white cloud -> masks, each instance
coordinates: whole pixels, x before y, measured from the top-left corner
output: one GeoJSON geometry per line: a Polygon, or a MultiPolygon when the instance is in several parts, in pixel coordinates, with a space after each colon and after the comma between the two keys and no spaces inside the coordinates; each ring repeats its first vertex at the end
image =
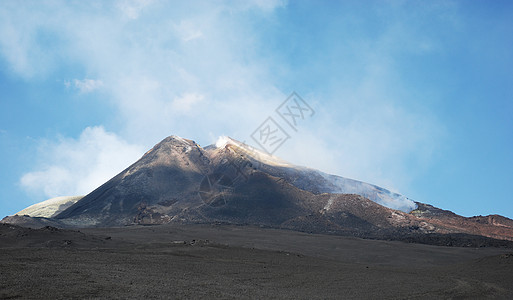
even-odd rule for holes
{"type": "Polygon", "coordinates": [[[194,107],[201,104],[201,103],[204,99],[204,96],[199,94],[193,93],[186,93],[186,94],[173,100],[171,104],[171,109],[175,111],[179,111],[186,112],[190,110],[194,107]]]}
{"type": "MultiPolygon", "coordinates": [[[[89,79],[85,79],[81,80],[75,79],[71,82],[73,82],[73,86],[81,93],[89,93],[102,87],[104,83],[100,80],[89,79]]],[[[70,81],[64,81],[65,86],[68,88],[72,85],[70,81]]]]}
{"type": "MultiPolygon", "coordinates": [[[[57,60],[62,56],[71,58],[74,64],[82,66],[85,74],[94,74],[102,80],[87,78],[81,80],[75,79],[64,83],[86,93],[100,88],[118,111],[114,113],[121,124],[119,134],[129,140],[137,140],[148,147],[167,135],[177,134],[194,138],[200,141],[210,140],[210,134],[222,132],[236,136],[242,136],[250,131],[266,108],[284,97],[269,80],[267,66],[254,56],[255,40],[251,33],[254,29],[251,22],[240,22],[239,14],[253,7],[267,14],[280,5],[281,1],[245,3],[240,2],[220,3],[213,4],[207,1],[195,4],[178,2],[169,5],[161,2],[139,2],[121,1],[115,5],[125,15],[109,14],[108,4],[87,5],[82,9],[69,5],[46,6],[42,5],[35,8],[20,6],[15,9],[22,17],[14,18],[9,10],[0,15],[0,29],[6,23],[14,23],[13,39],[25,39],[13,59],[7,58],[12,65],[16,65],[18,60],[31,62],[35,57],[26,49],[36,49],[41,46],[35,36],[39,32],[47,32],[58,37],[65,42],[59,45],[57,60]],[[229,120],[238,126],[228,125],[229,120]],[[204,127],[208,124],[209,131],[204,127]]],[[[31,72],[39,72],[32,63],[27,63],[31,72]]],[[[9,44],[9,40],[0,35],[0,41],[9,44]]],[[[18,71],[22,75],[25,71],[21,66],[18,71]]]]}
{"type": "Polygon", "coordinates": [[[0,52],[9,63],[9,68],[16,74],[28,79],[39,73],[46,73],[46,68],[48,68],[52,60],[46,52],[37,44],[33,42],[37,37],[37,32],[32,29],[36,26],[41,26],[41,20],[33,19],[26,23],[20,21],[24,16],[25,12],[23,9],[17,10],[14,2],[4,2],[0,7],[0,52]]]}
{"type": "Polygon", "coordinates": [[[127,17],[130,19],[134,20],[138,18],[142,10],[153,2],[152,0],[122,0],[117,2],[117,6],[122,13],[127,17]]]}
{"type": "MultiPolygon", "coordinates": [[[[119,129],[115,134],[88,128],[78,140],[62,140],[49,148],[45,166],[40,166],[23,177],[23,186],[33,191],[42,191],[48,196],[84,193],[108,177],[94,181],[97,172],[102,175],[133,162],[127,158],[114,167],[105,168],[94,153],[103,153],[107,156],[124,147],[138,151],[143,149],[130,144],[141,144],[147,149],[166,136],[174,134],[194,139],[203,144],[214,141],[222,134],[251,143],[250,135],[291,92],[279,90],[276,74],[286,69],[277,61],[258,52],[267,41],[259,40],[259,23],[246,18],[248,10],[257,10],[263,22],[269,21],[264,17],[285,5],[284,1],[263,1],[245,2],[182,2],[118,1],[113,8],[107,4],[85,5],[87,9],[81,9],[62,1],[53,6],[0,8],[0,51],[16,74],[26,77],[43,73],[63,56],[83,69],[82,80],[75,79],[66,83],[84,94],[101,88],[115,109],[112,113],[119,129]],[[36,37],[39,32],[47,32],[62,39],[58,52],[45,51],[54,47],[42,45],[36,37]],[[102,138],[112,138],[111,143],[94,143],[94,148],[80,147],[102,138]],[[57,158],[60,150],[68,159],[64,162],[57,158]],[[81,168],[85,168],[85,179],[77,177],[81,168]],[[42,65],[37,58],[42,55],[49,63],[42,65]],[[69,157],[86,155],[75,160],[69,157]]],[[[362,74],[357,74],[349,89],[330,91],[322,95],[301,95],[312,104],[317,112],[276,154],[292,162],[318,168],[325,171],[402,190],[415,173],[415,168],[428,160],[439,131],[435,120],[427,113],[403,107],[406,91],[401,88],[400,76],[394,73],[394,57],[406,51],[422,53],[439,49],[437,42],[427,37],[417,37],[415,30],[398,26],[384,27],[375,41],[350,42],[361,62],[362,74]],[[405,46],[396,41],[408,41],[405,46]]],[[[301,61],[305,71],[318,68],[301,61]]],[[[301,77],[301,72],[291,75],[301,77]]]]}
{"type": "Polygon", "coordinates": [[[202,31],[195,27],[194,24],[187,20],[183,20],[175,27],[178,34],[181,38],[183,41],[187,42],[196,39],[201,38],[203,35],[202,31]]]}
{"type": "Polygon", "coordinates": [[[265,12],[270,12],[276,9],[277,8],[285,6],[287,2],[286,0],[252,0],[248,1],[241,1],[243,5],[247,5],[246,9],[247,8],[256,7],[265,12]]]}
{"type": "Polygon", "coordinates": [[[66,195],[83,195],[92,191],[124,169],[140,157],[144,152],[141,146],[129,144],[115,134],[107,131],[102,127],[88,127],[81,134],[78,140],[66,138],[62,138],[57,142],[43,141],[40,148],[39,163],[32,171],[23,175],[20,182],[23,187],[35,195],[49,198],[66,195]]]}

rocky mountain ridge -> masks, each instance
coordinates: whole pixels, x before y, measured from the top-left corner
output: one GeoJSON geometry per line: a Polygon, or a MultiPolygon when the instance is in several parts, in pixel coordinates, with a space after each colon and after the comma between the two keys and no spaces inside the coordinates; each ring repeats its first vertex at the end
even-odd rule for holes
{"type": "Polygon", "coordinates": [[[373,185],[324,173],[308,168],[295,166],[229,138],[223,138],[217,144],[203,148],[193,141],[174,136],[170,136],[152,148],[139,160],[98,188],[51,218],[32,218],[28,216],[13,216],[3,219],[4,223],[65,227],[107,227],[140,224],[192,223],[254,225],[316,233],[324,233],[355,236],[367,238],[401,240],[441,244],[468,245],[509,245],[509,241],[513,241],[513,220],[499,216],[478,217],[466,218],[430,205],[412,201],[403,196],[373,185]]]}

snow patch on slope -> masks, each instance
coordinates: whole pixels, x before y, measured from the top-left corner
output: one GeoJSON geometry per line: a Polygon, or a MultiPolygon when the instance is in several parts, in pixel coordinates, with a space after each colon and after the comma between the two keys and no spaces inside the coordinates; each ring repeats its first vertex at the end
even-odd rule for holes
{"type": "Polygon", "coordinates": [[[49,199],[45,201],[32,205],[22,210],[15,214],[20,216],[27,215],[31,217],[44,217],[49,218],[54,216],[61,212],[83,198],[83,196],[63,196],[49,199]]]}

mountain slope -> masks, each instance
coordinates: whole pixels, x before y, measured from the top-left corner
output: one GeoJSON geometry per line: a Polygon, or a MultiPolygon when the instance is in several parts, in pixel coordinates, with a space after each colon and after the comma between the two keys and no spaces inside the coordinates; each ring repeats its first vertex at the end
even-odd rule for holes
{"type": "Polygon", "coordinates": [[[246,224],[311,232],[350,235],[369,238],[415,241],[435,244],[468,245],[503,245],[486,238],[513,240],[513,221],[499,216],[487,218],[467,218],[421,203],[416,203],[403,196],[370,184],[323,173],[309,168],[295,166],[229,138],[222,138],[216,144],[202,148],[193,141],[171,135],[155,146],[136,162],[101,186],[52,218],[8,217],[2,221],[18,224],[54,224],[67,227],[106,227],[136,224],[195,223],[211,223],[246,224]]]}
{"type": "Polygon", "coordinates": [[[66,196],[60,197],[52,198],[42,202],[34,204],[16,213],[16,215],[22,216],[25,215],[32,217],[39,217],[50,218],[58,214],[77,202],[84,197],[82,196],[66,196]]]}
{"type": "Polygon", "coordinates": [[[391,192],[381,187],[363,182],[334,175],[327,174],[314,169],[289,164],[276,157],[263,152],[250,146],[227,137],[222,137],[216,144],[217,148],[207,148],[214,156],[217,149],[221,149],[228,147],[238,154],[243,156],[260,170],[274,176],[282,178],[301,189],[309,191],[315,194],[326,193],[349,194],[358,194],[386,207],[399,210],[406,212],[410,212],[416,208],[416,203],[402,195],[391,192]]]}
{"type": "Polygon", "coordinates": [[[193,141],[173,136],[167,138],[145,154],[141,159],[75,204],[58,215],[57,219],[65,220],[71,225],[98,225],[105,226],[135,223],[164,223],[178,220],[190,222],[211,221],[246,223],[258,223],[266,225],[278,225],[293,218],[321,211],[334,198],[327,193],[336,190],[348,193],[360,192],[360,195],[367,196],[381,202],[386,202],[385,197],[403,197],[371,185],[335,176],[331,180],[328,175],[315,170],[294,166],[228,138],[214,146],[202,148],[193,141]],[[209,186],[204,184],[205,180],[217,183],[209,186]]]}
{"type": "Polygon", "coordinates": [[[57,216],[58,219],[73,219],[76,224],[91,225],[122,225],[132,223],[136,215],[147,206],[157,206],[168,207],[174,204],[175,208],[180,205],[178,199],[190,199],[197,198],[197,187],[203,176],[209,169],[208,159],[201,148],[192,141],[173,136],[167,138],[148,151],[141,159],[64,211],[57,216]]]}

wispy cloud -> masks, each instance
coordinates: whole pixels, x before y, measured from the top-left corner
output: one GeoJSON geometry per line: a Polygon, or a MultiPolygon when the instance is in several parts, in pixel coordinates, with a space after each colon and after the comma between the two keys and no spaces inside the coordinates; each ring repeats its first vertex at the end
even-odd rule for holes
{"type": "Polygon", "coordinates": [[[105,182],[139,158],[143,153],[143,147],[131,145],[113,133],[105,131],[104,127],[88,127],[83,131],[78,139],[61,138],[57,141],[45,140],[41,142],[39,153],[39,161],[34,171],[26,173],[20,180],[21,185],[30,192],[39,195],[43,195],[47,198],[66,195],[78,195],[87,194],[105,182]]]}
{"type": "Polygon", "coordinates": [[[151,4],[152,4],[153,0],[122,0],[117,2],[117,6],[120,11],[127,17],[134,20],[138,18],[142,10],[147,6],[151,4]]]}
{"type": "Polygon", "coordinates": [[[16,73],[26,78],[47,73],[50,69],[30,63],[36,61],[32,49],[50,50],[51,45],[42,45],[36,36],[42,32],[62,40],[57,51],[48,51],[50,58],[57,62],[62,54],[84,69],[84,78],[65,81],[65,85],[85,94],[101,89],[116,109],[113,113],[120,122],[117,133],[107,132],[101,127],[86,128],[78,139],[62,138],[54,142],[45,141],[41,147],[46,149],[39,154],[40,163],[21,178],[21,185],[35,195],[52,196],[87,193],[133,161],[146,148],[168,135],[175,134],[213,143],[213,137],[227,132],[234,136],[242,136],[249,131],[259,116],[258,110],[274,100],[282,98],[282,94],[265,78],[266,67],[253,58],[253,54],[240,50],[249,47],[254,43],[250,33],[253,29],[249,22],[233,26],[239,15],[252,8],[265,14],[272,13],[275,1],[248,3],[227,3],[214,6],[209,1],[196,4],[175,3],[171,5],[148,1],[118,1],[113,10],[100,3],[81,8],[63,2],[59,5],[41,5],[36,9],[29,5],[16,7],[17,18],[7,9],[0,12],[0,28],[6,28],[3,24],[12,24],[9,35],[0,35],[0,42],[7,45],[14,39],[17,49],[3,47],[0,51],[16,73]]]}
{"type": "Polygon", "coordinates": [[[203,105],[206,103],[202,103],[204,100],[204,96],[202,95],[197,94],[193,93],[187,93],[182,96],[175,99],[172,101],[170,109],[173,111],[187,112],[194,108],[199,108],[196,106],[203,104],[203,105]]]}
{"type": "Polygon", "coordinates": [[[183,20],[175,27],[178,34],[181,38],[183,41],[187,42],[196,39],[201,38],[203,35],[202,31],[197,28],[196,28],[194,24],[187,20],[183,20]]]}
{"type": "Polygon", "coordinates": [[[72,86],[77,89],[80,93],[89,93],[102,87],[104,83],[100,80],[89,79],[85,79],[81,80],[75,79],[71,81],[67,80],[63,82],[68,89],[72,86]]]}
{"type": "MultiPolygon", "coordinates": [[[[292,92],[282,88],[287,85],[276,81],[281,73],[301,77],[302,73],[287,69],[280,59],[261,51],[269,41],[260,38],[261,25],[277,21],[270,18],[286,2],[269,0],[244,2],[177,2],[170,4],[157,1],[118,1],[114,5],[99,2],[94,5],[78,4],[42,5],[35,9],[30,5],[0,9],[0,51],[16,74],[26,78],[48,72],[52,68],[37,63],[39,50],[55,65],[63,56],[84,71],[82,76],[72,75],[66,78],[85,78],[69,80],[66,84],[85,94],[101,88],[114,108],[116,133],[108,133],[101,129],[86,129],[78,140],[60,139],[48,150],[56,156],[47,158],[48,165],[36,167],[22,178],[23,186],[33,191],[42,189],[47,196],[85,192],[93,186],[93,180],[80,180],[80,174],[108,174],[101,163],[88,165],[82,162],[97,157],[86,150],[78,150],[89,142],[110,137],[112,146],[95,142],[94,152],[116,153],[114,147],[133,149],[123,162],[135,156],[140,149],[149,147],[166,136],[173,134],[195,139],[203,144],[213,142],[222,134],[250,142],[249,134],[292,92]],[[58,159],[57,154],[62,149],[72,149],[61,152],[71,157],[82,151],[89,154],[70,168],[58,159]],[[59,37],[58,51],[47,51],[55,46],[42,44],[37,37],[42,32],[59,37]]],[[[353,52],[339,64],[349,64],[357,52],[359,73],[336,89],[312,92],[307,85],[292,87],[316,107],[316,116],[285,145],[277,154],[293,162],[352,177],[401,189],[414,172],[408,166],[412,160],[425,161],[439,131],[436,120],[427,113],[404,106],[407,93],[401,86],[401,78],[394,70],[394,58],[405,51],[423,53],[439,49],[437,42],[428,36],[417,36],[415,30],[393,24],[385,27],[375,41],[360,39],[347,43],[342,40],[336,49],[352,48],[353,52]],[[409,40],[407,47],[399,46],[398,41],[409,40]]],[[[317,68],[317,62],[309,64],[307,58],[299,62],[308,70],[317,68]]],[[[111,170],[119,170],[118,166],[107,164],[111,170]]],[[[325,81],[335,80],[326,75],[325,81]]]]}

